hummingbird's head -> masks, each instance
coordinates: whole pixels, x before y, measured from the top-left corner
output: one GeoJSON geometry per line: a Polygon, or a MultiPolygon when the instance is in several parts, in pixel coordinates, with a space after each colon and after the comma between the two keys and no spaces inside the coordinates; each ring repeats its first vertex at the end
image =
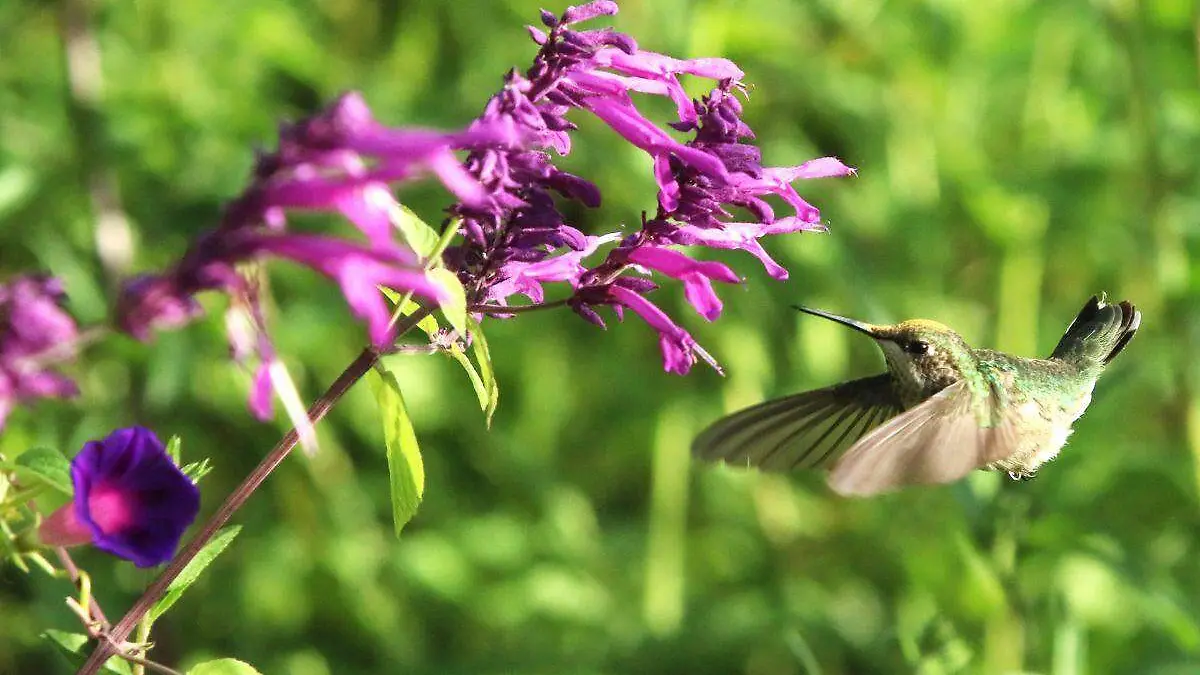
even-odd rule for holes
{"type": "Polygon", "coordinates": [[[813,309],[796,306],[800,311],[831,320],[868,335],[874,339],[883,351],[891,373],[907,386],[927,396],[960,379],[964,360],[970,353],[969,347],[958,334],[948,327],[935,321],[916,319],[890,325],[875,325],[813,309]]]}

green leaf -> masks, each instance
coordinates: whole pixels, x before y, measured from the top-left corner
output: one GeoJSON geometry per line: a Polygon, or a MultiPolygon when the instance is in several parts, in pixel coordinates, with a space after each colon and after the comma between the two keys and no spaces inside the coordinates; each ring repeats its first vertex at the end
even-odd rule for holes
{"type": "MultiPolygon", "coordinates": [[[[96,645],[96,641],[90,639],[87,635],[49,629],[40,634],[42,638],[48,640],[58,649],[58,653],[64,657],[72,667],[79,668],[85,662],[87,657],[96,645]]],[[[123,660],[118,657],[113,657],[108,660],[104,666],[104,671],[121,675],[132,675],[132,668],[129,662],[123,660]]]]}
{"type": "Polygon", "coordinates": [[[454,219],[447,224],[436,244],[427,257],[426,264],[427,269],[441,265],[441,256],[444,251],[449,245],[458,232],[461,219],[454,219]]]}
{"type": "Polygon", "coordinates": [[[197,483],[207,475],[212,469],[211,463],[209,458],[205,458],[198,462],[193,462],[181,467],[181,471],[194,483],[197,483]]]}
{"type": "Polygon", "coordinates": [[[479,369],[479,374],[487,396],[487,403],[485,407],[486,424],[489,428],[493,415],[498,405],[499,393],[498,383],[495,378],[490,352],[485,336],[478,322],[468,315],[467,320],[472,340],[472,350],[479,369]]]}
{"type": "Polygon", "coordinates": [[[25,451],[16,458],[14,468],[15,474],[25,482],[47,486],[69,497],[73,494],[73,483],[70,476],[70,461],[59,451],[42,447],[36,447],[25,451]]]}
{"type": "MultiPolygon", "coordinates": [[[[434,335],[438,330],[440,326],[436,318],[432,315],[428,315],[418,322],[417,327],[430,336],[434,335]]],[[[400,310],[404,316],[409,316],[420,308],[420,305],[410,299],[406,299],[400,310]]]]}
{"type": "Polygon", "coordinates": [[[463,367],[467,374],[478,398],[481,409],[486,412],[488,410],[490,399],[490,392],[474,365],[466,354],[457,345],[453,345],[448,352],[449,356],[458,362],[463,367]]]}
{"type": "Polygon", "coordinates": [[[198,664],[187,671],[187,675],[261,675],[258,670],[246,663],[232,658],[224,658],[198,664]]]}
{"type": "Polygon", "coordinates": [[[448,295],[440,302],[440,308],[450,325],[461,335],[465,335],[467,331],[466,291],[455,273],[445,268],[436,268],[429,271],[427,275],[430,279],[442,286],[448,295]]]}
{"type": "Polygon", "coordinates": [[[179,466],[181,462],[181,438],[177,435],[171,437],[167,443],[165,448],[166,452],[176,465],[179,466]]]}
{"type": "MultiPolygon", "coordinates": [[[[411,299],[412,293],[407,293],[403,296],[395,290],[381,286],[379,288],[388,299],[395,305],[399,307],[400,313],[404,316],[410,315],[422,306],[411,299]]],[[[435,317],[429,315],[422,319],[416,326],[428,335],[432,336],[440,327],[435,317]]]]}
{"type": "Polygon", "coordinates": [[[394,526],[397,537],[415,514],[423,496],[425,480],[423,463],[414,429],[408,414],[398,381],[392,372],[381,367],[374,371],[378,379],[373,384],[383,420],[394,526]]]}
{"type": "Polygon", "coordinates": [[[398,207],[392,210],[391,217],[393,223],[400,232],[403,239],[422,260],[428,260],[436,251],[440,241],[438,232],[422,220],[415,212],[403,205],[398,205],[398,207]]]}
{"type": "Polygon", "coordinates": [[[227,548],[240,531],[241,525],[235,525],[224,529],[217,533],[184,568],[175,580],[171,582],[162,598],[151,608],[149,615],[151,622],[155,621],[167,611],[199,577],[209,564],[227,548]]]}

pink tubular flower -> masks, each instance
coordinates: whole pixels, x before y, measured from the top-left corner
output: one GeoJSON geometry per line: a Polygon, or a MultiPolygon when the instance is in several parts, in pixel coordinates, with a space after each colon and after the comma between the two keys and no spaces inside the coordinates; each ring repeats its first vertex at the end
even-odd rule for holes
{"type": "Polygon", "coordinates": [[[259,361],[251,402],[257,417],[269,413],[269,380],[264,372],[275,359],[259,305],[257,269],[246,264],[282,258],[304,265],[337,282],[353,314],[366,322],[372,343],[383,347],[391,341],[388,310],[378,286],[440,300],[443,291],[426,276],[422,261],[395,236],[400,208],[388,184],[433,173],[462,203],[477,205],[490,199],[480,182],[454,156],[461,149],[521,143],[520,130],[503,120],[477,124],[462,132],[444,133],[418,129],[393,129],[377,123],[359,94],[345,94],[318,115],[298,123],[281,125],[277,150],[259,155],[250,185],[227,206],[219,226],[198,238],[174,267],[164,273],[136,278],[126,285],[118,302],[118,322],[127,333],[147,340],[155,329],[176,327],[194,319],[201,311],[193,296],[212,289],[231,295],[231,312],[243,312],[251,316],[250,327],[259,337],[237,336],[241,344],[233,344],[235,357],[240,363],[256,356],[259,361]],[[287,231],[287,215],[291,210],[340,213],[361,231],[366,243],[287,231]]]}
{"type": "Polygon", "coordinates": [[[712,356],[697,344],[690,334],[672,321],[669,316],[658,307],[633,290],[615,284],[610,291],[611,296],[619,306],[626,307],[638,314],[646,323],[659,333],[660,347],[664,357],[664,367],[666,371],[686,376],[698,355],[720,373],[720,367],[712,356]]]}
{"type": "Polygon", "coordinates": [[[661,329],[667,370],[680,372],[695,359],[680,358],[681,350],[693,355],[695,342],[651,304],[653,311],[629,296],[650,292],[653,282],[624,275],[633,266],[682,280],[687,300],[708,320],[716,319],[722,308],[710,282],[738,283],[739,279],[723,264],[694,261],[669,246],[692,245],[744,250],[759,258],[772,276],[785,279],[788,272],[771,258],[758,240],[769,234],[824,229],[818,211],[799,196],[791,183],[799,179],[850,174],[854,171],[834,158],[822,158],[795,167],[763,168],[759,149],[747,142],[755,136],[741,118],[742,71],[731,61],[719,58],[680,59],[640,49],[634,39],[609,29],[579,30],[575,24],[617,13],[617,4],[604,0],[570,8],[559,17],[543,11],[541,21],[548,30],[528,28],[539,49],[532,66],[522,74],[510,73],[502,90],[492,98],[477,124],[509,123],[531,141],[529,146],[496,145],[471,152],[465,167],[485,188],[490,198],[480,204],[459,203],[451,211],[461,217],[466,243],[447,252],[446,259],[467,288],[470,302],[507,306],[509,297],[518,293],[537,303],[545,299],[543,284],[555,281],[571,286],[570,306],[589,322],[604,325],[596,306],[640,308],[661,329]],[[568,154],[575,125],[567,116],[576,112],[596,116],[621,138],[649,155],[658,189],[658,212],[589,270],[582,259],[593,252],[583,235],[562,216],[554,195],[592,207],[600,204],[599,190],[585,179],[564,172],[555,165],[554,154],[568,154]],[[665,97],[675,105],[675,119],[658,122],[643,114],[634,97],[644,95],[665,97]],[[679,78],[686,76],[708,78],[717,85],[700,101],[689,98],[679,78]],[[767,197],[778,198],[795,212],[777,219],[767,197]],[[731,208],[745,209],[752,218],[733,218],[731,208]]]}
{"type": "Polygon", "coordinates": [[[711,322],[720,315],[722,304],[712,288],[711,279],[729,283],[738,283],[742,281],[726,266],[718,262],[701,262],[688,257],[679,251],[651,246],[646,246],[631,250],[627,258],[628,262],[657,271],[671,277],[679,279],[684,283],[685,296],[699,314],[711,322]]]}

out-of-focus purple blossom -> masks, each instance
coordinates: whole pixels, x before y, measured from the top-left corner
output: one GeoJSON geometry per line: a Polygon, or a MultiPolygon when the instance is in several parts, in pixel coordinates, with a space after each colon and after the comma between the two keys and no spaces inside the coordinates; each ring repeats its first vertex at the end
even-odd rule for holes
{"type": "Polygon", "coordinates": [[[198,237],[181,259],[165,273],[138,277],[124,287],[116,313],[123,330],[140,339],[148,339],[153,330],[180,326],[201,314],[194,296],[206,290],[222,291],[232,296],[231,310],[252,315],[251,328],[261,334],[232,345],[238,362],[259,357],[251,406],[258,417],[271,412],[265,372],[274,359],[257,295],[261,270],[248,264],[283,258],[313,269],[338,283],[352,312],[366,322],[372,343],[381,347],[391,340],[388,309],[378,286],[439,301],[444,291],[427,277],[421,261],[396,236],[400,207],[388,185],[432,173],[465,205],[481,205],[491,197],[454,154],[465,148],[514,145],[522,142],[521,129],[504,120],[476,123],[466,131],[451,133],[385,127],[376,121],[360,95],[345,94],[319,115],[297,123],[281,125],[277,150],[258,155],[250,185],[228,205],[218,227],[198,237]],[[366,243],[332,237],[288,232],[288,211],[338,212],[360,230],[366,243]]]}
{"type": "Polygon", "coordinates": [[[46,545],[67,546],[90,543],[100,549],[133,562],[139,567],[151,567],[167,561],[173,555],[183,533],[197,517],[200,503],[199,491],[189,478],[176,466],[152,431],[138,426],[113,431],[105,440],[87,442],[71,463],[71,473],[74,490],[73,500],[49,516],[39,528],[39,537],[46,545]]]}
{"type": "Polygon", "coordinates": [[[544,282],[566,282],[574,290],[568,304],[586,319],[603,326],[597,305],[632,309],[661,332],[666,370],[684,373],[698,357],[712,361],[689,335],[642,295],[656,286],[631,280],[624,273],[633,266],[682,280],[687,299],[705,319],[714,320],[723,308],[710,283],[740,281],[725,265],[695,261],[669,246],[692,245],[745,250],[760,259],[771,276],[786,279],[787,271],[769,256],[759,241],[765,235],[824,229],[818,210],[801,198],[791,184],[797,179],[849,175],[854,171],[834,158],[822,158],[794,167],[762,167],[760,150],[748,142],[755,136],[742,119],[742,72],[733,62],[719,58],[679,59],[639,49],[634,39],[609,29],[576,30],[573,24],[618,12],[615,2],[602,1],[569,8],[560,18],[543,11],[541,19],[549,31],[528,27],[539,52],[525,74],[510,73],[476,124],[504,123],[521,130],[532,146],[494,146],[472,152],[465,165],[489,193],[483,203],[461,203],[451,210],[461,218],[466,243],[447,252],[446,259],[467,286],[471,302],[507,306],[512,295],[521,294],[536,303],[544,301],[544,282]],[[583,178],[562,172],[553,164],[551,152],[564,155],[571,150],[570,132],[577,128],[566,116],[573,110],[587,111],[650,157],[659,192],[657,213],[590,270],[581,263],[593,247],[560,213],[554,194],[590,207],[601,203],[598,189],[583,178]],[[640,113],[632,94],[660,95],[674,102],[677,117],[660,125],[640,113]],[[690,98],[679,81],[681,74],[715,80],[715,88],[699,101],[690,98]],[[794,212],[778,218],[766,197],[778,198],[794,212]],[[750,219],[734,217],[734,208],[748,212],[750,219]]]}
{"type": "Polygon", "coordinates": [[[73,356],[78,334],[76,323],[61,305],[65,295],[61,282],[55,278],[23,276],[0,285],[0,430],[4,425],[7,415],[15,405],[43,398],[63,398],[77,396],[78,388],[72,380],[52,369],[53,365],[73,356]]]}

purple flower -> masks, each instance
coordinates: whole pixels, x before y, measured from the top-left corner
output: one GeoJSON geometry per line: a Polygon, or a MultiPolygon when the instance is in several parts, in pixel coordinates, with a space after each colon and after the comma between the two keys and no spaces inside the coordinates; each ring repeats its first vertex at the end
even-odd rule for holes
{"type": "Polygon", "coordinates": [[[67,546],[90,543],[100,549],[133,562],[139,567],[151,567],[170,560],[183,533],[198,515],[200,500],[199,491],[174,463],[153,431],[136,426],[116,430],[103,440],[87,442],[72,462],[71,471],[75,498],[44,520],[39,530],[40,539],[48,545],[67,546]]]}
{"type": "Polygon", "coordinates": [[[740,279],[726,266],[717,262],[703,262],[694,260],[675,250],[650,246],[632,249],[626,259],[630,263],[654,270],[680,280],[684,283],[685,297],[701,316],[710,321],[715,320],[721,312],[722,304],[712,288],[711,279],[729,283],[740,283],[740,279]]]}
{"type": "Polygon", "coordinates": [[[504,120],[475,124],[464,132],[444,133],[418,129],[391,129],[377,122],[359,94],[346,94],[317,116],[281,127],[276,151],[259,154],[250,185],[227,206],[219,226],[199,237],[174,267],[161,274],[140,276],[126,285],[118,302],[117,315],[121,328],[138,339],[148,339],[155,329],[179,327],[201,314],[194,295],[211,289],[231,295],[230,311],[244,316],[226,322],[246,324],[255,335],[231,335],[231,347],[239,364],[258,357],[250,407],[259,418],[270,414],[270,380],[266,373],[275,360],[258,297],[260,269],[246,264],[282,258],[301,264],[337,282],[353,314],[366,322],[372,342],[379,347],[390,343],[389,313],[379,286],[439,301],[445,292],[427,277],[421,260],[395,236],[402,209],[390,190],[389,183],[417,178],[424,173],[434,173],[464,205],[481,204],[489,198],[483,186],[454,156],[461,149],[521,143],[520,130],[504,120]],[[365,243],[325,236],[288,232],[288,211],[338,212],[362,231],[365,243]]]}
{"type": "Polygon", "coordinates": [[[699,356],[720,373],[720,367],[714,358],[696,343],[689,333],[675,324],[665,312],[638,293],[621,285],[613,285],[610,290],[610,296],[622,307],[630,308],[659,333],[660,347],[664,357],[664,367],[666,371],[682,375],[687,374],[699,356]]]}
{"type": "Polygon", "coordinates": [[[770,234],[824,230],[818,210],[801,198],[791,184],[798,179],[852,174],[853,170],[834,158],[822,158],[794,167],[763,167],[753,132],[741,117],[742,72],[733,62],[715,57],[683,60],[639,49],[634,39],[608,29],[580,31],[573,24],[618,12],[615,2],[601,1],[570,8],[559,18],[543,11],[542,22],[549,30],[528,28],[540,51],[525,74],[509,73],[502,90],[492,98],[477,125],[500,124],[520,130],[531,146],[493,145],[469,154],[465,167],[486,188],[488,199],[473,204],[461,203],[451,210],[461,218],[465,244],[447,252],[446,262],[459,273],[471,302],[508,306],[510,296],[520,293],[536,303],[544,301],[544,282],[566,282],[573,290],[568,304],[590,322],[605,325],[595,307],[631,308],[660,332],[666,370],[683,373],[699,358],[712,362],[695,340],[642,295],[657,287],[648,279],[624,276],[631,268],[656,272],[682,280],[687,301],[705,318],[713,321],[723,308],[710,282],[739,283],[739,279],[722,263],[695,261],[670,246],[693,245],[745,250],[760,259],[771,276],[785,279],[788,272],[771,258],[758,240],[770,234]],[[550,152],[565,156],[571,149],[570,133],[577,127],[566,116],[576,109],[595,116],[628,142],[648,154],[659,189],[657,213],[590,270],[582,260],[593,253],[597,238],[586,238],[560,213],[555,196],[591,207],[600,205],[599,189],[583,178],[559,170],[550,152]],[[664,96],[674,103],[677,118],[658,125],[640,112],[633,94],[664,96]],[[698,102],[687,95],[679,79],[683,75],[708,78],[718,85],[698,102]],[[767,197],[780,198],[794,213],[777,218],[767,197]],[[735,218],[733,208],[747,211],[752,219],[735,218]]]}
{"type": "MultiPolygon", "coordinates": [[[[723,167],[714,171],[708,162],[695,162],[687,155],[674,153],[665,160],[656,157],[654,174],[659,186],[659,206],[654,218],[645,220],[641,229],[608,254],[605,260],[582,277],[570,305],[585,318],[596,322],[595,304],[632,308],[628,291],[620,291],[620,275],[633,264],[683,280],[688,301],[708,320],[714,320],[723,309],[709,282],[714,279],[736,284],[739,280],[723,264],[695,262],[667,245],[703,245],[715,248],[745,250],[760,259],[773,278],[787,278],[787,271],[769,256],[759,241],[763,236],[807,230],[824,231],[818,211],[799,196],[790,183],[799,179],[853,174],[854,170],[833,158],[820,158],[795,167],[764,168],[757,148],[744,141],[753,138],[752,130],[741,120],[742,108],[735,94],[742,86],[731,79],[722,81],[709,95],[694,103],[693,113],[670,126],[695,135],[686,145],[692,151],[705,153],[723,167]],[[769,203],[762,198],[771,194],[781,199],[796,212],[778,219],[769,203]],[[745,209],[754,217],[754,221],[735,221],[730,207],[745,209]]],[[[706,361],[711,360],[680,327],[649,312],[637,312],[660,332],[666,370],[684,373],[696,358],[680,358],[679,351],[687,348],[706,361]]]]}
{"type": "Polygon", "coordinates": [[[520,130],[531,146],[496,145],[474,151],[467,157],[466,168],[487,189],[489,198],[481,204],[458,203],[451,211],[461,218],[466,243],[447,252],[446,262],[458,271],[472,301],[506,305],[508,297],[518,292],[532,299],[543,297],[542,284],[551,280],[576,285],[583,274],[579,253],[588,250],[588,240],[565,220],[555,201],[554,195],[594,208],[600,204],[600,192],[591,182],[556,168],[550,153],[567,154],[571,147],[569,133],[577,127],[566,116],[573,110],[588,111],[663,166],[676,157],[721,176],[728,175],[721,161],[704,150],[689,147],[642,115],[629,94],[636,92],[669,97],[676,105],[682,121],[691,120],[695,110],[678,79],[681,73],[719,79],[742,76],[740,69],[726,59],[682,60],[639,50],[634,39],[611,30],[573,31],[573,24],[618,11],[615,2],[600,1],[568,9],[560,19],[544,12],[541,20],[551,31],[529,30],[540,50],[525,74],[509,73],[502,90],[491,99],[476,125],[499,125],[520,130]],[[528,273],[529,266],[565,254],[572,261],[555,269],[572,271],[569,276],[537,279],[528,273]]]}
{"type": "Polygon", "coordinates": [[[13,406],[42,398],[63,398],[77,396],[78,388],[72,380],[50,368],[53,363],[73,356],[78,334],[76,323],[60,306],[65,296],[60,280],[52,278],[27,276],[15,278],[5,284],[0,284],[0,430],[13,406]]]}

